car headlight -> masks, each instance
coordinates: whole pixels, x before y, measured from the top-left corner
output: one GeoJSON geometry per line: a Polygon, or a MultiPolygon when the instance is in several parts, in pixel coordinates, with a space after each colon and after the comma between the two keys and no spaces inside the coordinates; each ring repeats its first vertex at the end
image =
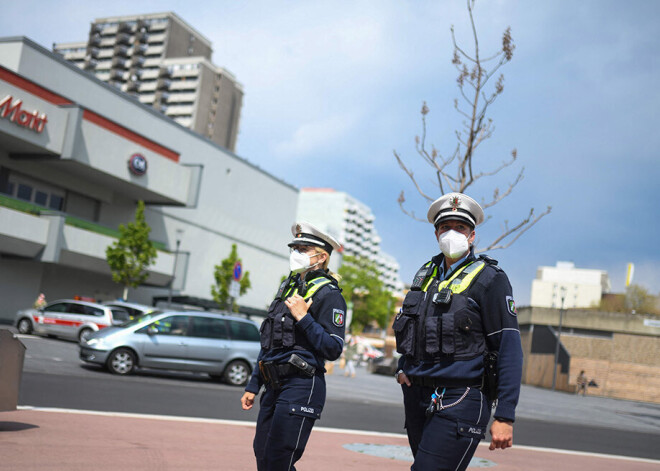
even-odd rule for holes
{"type": "Polygon", "coordinates": [[[103,347],[105,343],[103,338],[94,338],[86,340],[86,345],[90,347],[98,348],[102,348],[103,347]]]}

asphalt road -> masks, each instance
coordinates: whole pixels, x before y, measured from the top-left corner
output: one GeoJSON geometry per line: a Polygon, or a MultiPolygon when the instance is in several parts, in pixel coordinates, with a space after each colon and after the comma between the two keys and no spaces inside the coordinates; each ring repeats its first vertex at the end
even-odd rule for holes
{"type": "MultiPolygon", "coordinates": [[[[118,377],[96,367],[84,365],[78,358],[77,344],[71,342],[27,336],[20,338],[27,348],[18,405],[57,408],[255,421],[258,409],[246,412],[240,409],[241,389],[211,380],[205,375],[148,371],[126,377],[118,377]]],[[[660,409],[658,405],[591,397],[584,398],[562,393],[523,387],[515,430],[515,443],[524,445],[655,459],[660,459],[660,409]]],[[[345,378],[339,369],[327,376],[328,398],[319,426],[335,428],[396,433],[404,434],[400,389],[390,377],[370,374],[358,367],[358,377],[345,378]]]]}

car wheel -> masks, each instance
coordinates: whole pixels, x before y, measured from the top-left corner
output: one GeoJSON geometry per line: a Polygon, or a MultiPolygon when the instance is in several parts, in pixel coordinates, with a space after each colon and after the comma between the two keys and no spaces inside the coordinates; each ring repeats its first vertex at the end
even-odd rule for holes
{"type": "Polygon", "coordinates": [[[89,328],[85,328],[80,331],[78,337],[80,343],[84,340],[88,340],[91,335],[93,332],[93,330],[89,328]]]}
{"type": "Polygon", "coordinates": [[[135,369],[136,363],[136,356],[132,351],[126,348],[119,348],[111,353],[107,361],[107,366],[111,373],[122,375],[128,375],[135,369]]]}
{"type": "Polygon", "coordinates": [[[25,318],[23,318],[18,322],[17,329],[20,334],[30,334],[32,331],[32,325],[29,319],[25,318]]]}
{"type": "Polygon", "coordinates": [[[248,381],[251,372],[249,365],[245,362],[241,360],[234,360],[228,364],[224,372],[224,380],[228,383],[235,386],[241,386],[245,385],[248,381]]]}

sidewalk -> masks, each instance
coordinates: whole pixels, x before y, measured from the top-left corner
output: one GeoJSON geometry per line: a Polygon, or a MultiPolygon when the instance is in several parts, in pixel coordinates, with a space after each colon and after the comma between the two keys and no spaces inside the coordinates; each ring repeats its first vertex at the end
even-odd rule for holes
{"type": "MultiPolygon", "coordinates": [[[[230,471],[255,470],[252,449],[254,424],[216,420],[75,411],[69,410],[25,408],[10,412],[0,412],[0,470],[144,470],[222,470],[230,471]]],[[[364,470],[392,471],[409,469],[411,463],[406,439],[404,435],[367,433],[319,428],[314,429],[304,456],[297,465],[297,470],[331,471],[364,470]]],[[[469,469],[492,467],[500,471],[580,471],[595,469],[602,471],[650,471],[659,469],[660,461],[635,459],[516,446],[508,450],[489,451],[486,443],[479,447],[469,469]]]]}

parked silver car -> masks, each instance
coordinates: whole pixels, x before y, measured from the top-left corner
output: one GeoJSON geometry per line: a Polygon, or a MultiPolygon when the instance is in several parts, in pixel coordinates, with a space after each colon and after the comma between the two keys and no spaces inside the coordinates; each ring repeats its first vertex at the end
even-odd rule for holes
{"type": "Polygon", "coordinates": [[[121,375],[131,374],[137,367],[209,373],[210,377],[221,378],[233,386],[246,384],[256,363],[260,347],[259,329],[254,322],[234,316],[202,312],[165,312],[141,316],[121,327],[103,330],[80,342],[80,359],[86,362],[105,366],[113,373],[121,375]]]}
{"type": "Polygon", "coordinates": [[[129,313],[122,309],[84,301],[68,299],[63,299],[51,303],[40,309],[27,309],[18,311],[15,320],[15,325],[19,333],[26,334],[32,333],[59,337],[67,339],[80,341],[93,333],[114,325],[120,325],[126,323],[129,319],[129,313]]]}

